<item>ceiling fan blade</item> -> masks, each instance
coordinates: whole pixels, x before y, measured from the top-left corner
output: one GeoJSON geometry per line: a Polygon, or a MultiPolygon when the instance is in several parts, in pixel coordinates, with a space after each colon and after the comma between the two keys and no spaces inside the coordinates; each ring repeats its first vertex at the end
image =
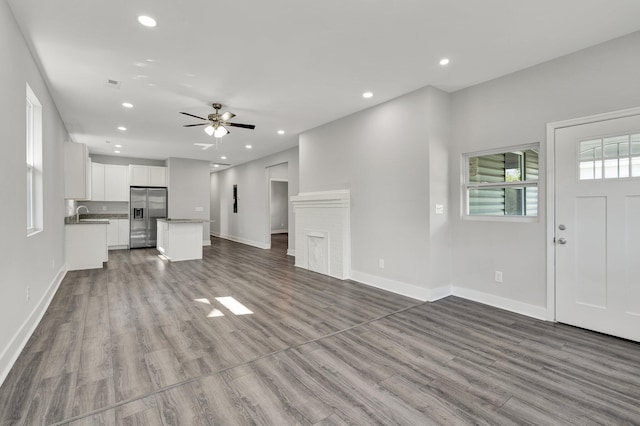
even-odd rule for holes
{"type": "Polygon", "coordinates": [[[222,121],[226,121],[231,119],[232,118],[236,115],[230,112],[226,112],[222,114],[221,114],[220,118],[221,116],[222,121]]]}
{"type": "Polygon", "coordinates": [[[207,125],[211,123],[198,123],[200,124],[195,124],[183,125],[183,127],[189,127],[198,126],[207,125]]]}
{"type": "Polygon", "coordinates": [[[208,121],[208,119],[204,118],[188,113],[184,112],[179,112],[182,114],[196,118],[203,120],[208,121]]]}
{"type": "Polygon", "coordinates": [[[255,125],[245,124],[238,123],[234,123],[226,122],[225,125],[236,127],[244,128],[249,129],[255,129],[255,125]]]}

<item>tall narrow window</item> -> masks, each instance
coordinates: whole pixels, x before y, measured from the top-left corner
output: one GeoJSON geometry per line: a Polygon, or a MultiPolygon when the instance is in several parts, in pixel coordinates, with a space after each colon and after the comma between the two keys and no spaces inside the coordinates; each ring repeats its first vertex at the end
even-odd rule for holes
{"type": "Polygon", "coordinates": [[[27,217],[27,234],[32,235],[42,230],[43,224],[43,193],[42,170],[42,108],[40,103],[28,84],[26,89],[26,187],[27,191],[26,195],[27,201],[26,205],[27,217]]]}
{"type": "Polygon", "coordinates": [[[538,145],[529,145],[496,152],[466,154],[464,158],[466,169],[466,216],[500,216],[523,217],[538,216],[538,184],[539,168],[538,145]]]}

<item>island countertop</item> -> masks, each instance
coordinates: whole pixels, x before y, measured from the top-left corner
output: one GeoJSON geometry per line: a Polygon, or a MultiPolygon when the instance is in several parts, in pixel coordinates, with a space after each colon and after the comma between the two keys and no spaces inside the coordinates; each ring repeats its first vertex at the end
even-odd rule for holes
{"type": "Polygon", "coordinates": [[[201,219],[184,219],[164,218],[160,218],[156,220],[159,222],[170,223],[202,223],[205,221],[201,219]]]}

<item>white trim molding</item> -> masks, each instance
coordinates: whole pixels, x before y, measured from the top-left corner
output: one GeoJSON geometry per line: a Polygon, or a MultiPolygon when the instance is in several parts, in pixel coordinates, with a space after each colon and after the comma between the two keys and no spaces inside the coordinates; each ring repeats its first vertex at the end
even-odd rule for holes
{"type": "Polygon", "coordinates": [[[412,284],[398,281],[353,270],[351,272],[351,280],[370,286],[405,296],[422,301],[427,301],[432,302],[450,295],[450,286],[444,286],[431,289],[412,284]]]}
{"type": "Polygon", "coordinates": [[[247,245],[263,249],[269,249],[271,248],[270,244],[255,241],[237,237],[218,233],[214,232],[211,232],[210,235],[216,237],[228,240],[247,245]]]}
{"type": "Polygon", "coordinates": [[[451,290],[451,294],[468,300],[489,305],[494,307],[530,317],[543,320],[547,320],[547,311],[546,307],[533,305],[491,294],[486,293],[471,289],[453,286],[451,290]]]}
{"type": "Polygon", "coordinates": [[[0,372],[0,386],[3,383],[22,351],[46,312],[66,274],[66,266],[63,265],[56,276],[38,302],[31,313],[14,335],[7,346],[3,350],[0,354],[0,368],[3,368],[0,372]]]}
{"type": "Polygon", "coordinates": [[[593,123],[640,115],[640,107],[626,109],[571,119],[548,123],[546,127],[546,181],[547,195],[546,199],[547,209],[546,243],[547,253],[546,267],[547,271],[547,306],[545,319],[551,321],[556,321],[556,303],[555,294],[556,290],[555,275],[555,245],[554,241],[555,233],[555,146],[556,142],[555,137],[557,130],[564,128],[593,123]]]}

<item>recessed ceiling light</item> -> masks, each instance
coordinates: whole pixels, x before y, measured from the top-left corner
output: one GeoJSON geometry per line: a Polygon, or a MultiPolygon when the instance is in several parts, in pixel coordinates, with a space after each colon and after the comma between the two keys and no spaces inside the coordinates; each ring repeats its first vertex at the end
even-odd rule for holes
{"type": "Polygon", "coordinates": [[[285,131],[283,130],[278,130],[277,133],[281,135],[285,134],[285,131]]]}
{"type": "Polygon", "coordinates": [[[445,66],[449,64],[450,60],[448,58],[444,58],[440,60],[439,63],[441,66],[445,66]]]}
{"type": "Polygon", "coordinates": [[[126,131],[127,129],[126,127],[122,126],[118,126],[117,129],[121,131],[126,131]]]}
{"type": "Polygon", "coordinates": [[[133,108],[133,104],[132,104],[128,102],[123,102],[122,105],[123,107],[128,108],[133,108]]]}
{"type": "Polygon", "coordinates": [[[214,167],[217,168],[221,166],[218,164],[214,164],[213,168],[214,167]]]}
{"type": "Polygon", "coordinates": [[[246,145],[245,148],[250,149],[252,148],[252,145],[246,145]]]}
{"type": "Polygon", "coordinates": [[[138,15],[138,19],[139,23],[147,27],[155,27],[158,23],[151,17],[143,15],[139,16],[138,15]]]}
{"type": "Polygon", "coordinates": [[[116,150],[113,152],[118,154],[122,151],[117,150],[116,150]]]}
{"type": "Polygon", "coordinates": [[[219,157],[224,160],[227,159],[227,158],[228,157],[224,156],[219,157]]]}
{"type": "Polygon", "coordinates": [[[122,148],[122,145],[118,144],[114,146],[117,148],[122,148]]]}
{"type": "Polygon", "coordinates": [[[368,91],[369,92],[365,92],[362,94],[363,98],[369,98],[373,97],[373,93],[368,91]]]}

